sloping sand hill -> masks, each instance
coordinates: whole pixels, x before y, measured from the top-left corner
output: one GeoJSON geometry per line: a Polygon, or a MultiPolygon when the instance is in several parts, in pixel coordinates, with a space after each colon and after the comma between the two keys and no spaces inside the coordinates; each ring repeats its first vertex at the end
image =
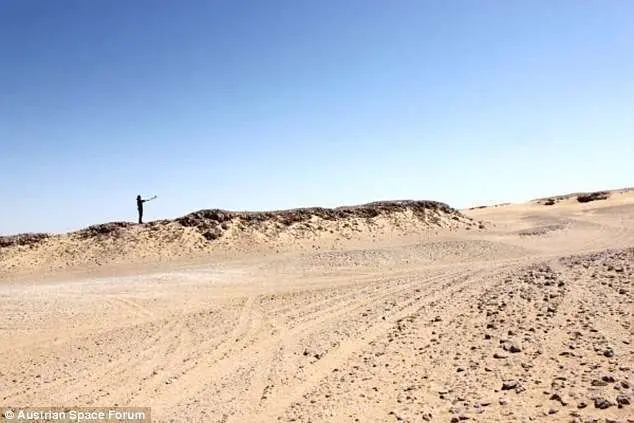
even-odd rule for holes
{"type": "Polygon", "coordinates": [[[95,225],[79,231],[62,235],[38,234],[23,234],[0,238],[0,273],[23,272],[47,272],[80,268],[89,269],[111,264],[165,263],[217,254],[223,254],[294,251],[298,249],[313,250],[338,247],[355,240],[401,237],[437,229],[478,229],[479,224],[445,204],[431,201],[392,201],[331,209],[312,208],[265,212],[233,212],[221,210],[202,210],[174,220],[157,221],[141,225],[125,222],[117,222],[95,225]]]}

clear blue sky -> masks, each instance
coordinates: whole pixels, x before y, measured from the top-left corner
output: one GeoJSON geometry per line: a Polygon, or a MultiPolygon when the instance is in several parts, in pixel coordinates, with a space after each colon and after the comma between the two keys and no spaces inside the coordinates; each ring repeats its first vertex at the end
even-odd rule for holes
{"type": "Polygon", "coordinates": [[[112,0],[0,0],[0,233],[71,230],[110,220],[136,220],[135,195],[160,195],[146,207],[146,219],[174,217],[202,208],[263,210],[317,205],[333,206],[385,199],[432,199],[463,207],[484,203],[526,200],[546,194],[634,186],[634,1],[623,1],[319,0],[216,1],[112,0]]]}

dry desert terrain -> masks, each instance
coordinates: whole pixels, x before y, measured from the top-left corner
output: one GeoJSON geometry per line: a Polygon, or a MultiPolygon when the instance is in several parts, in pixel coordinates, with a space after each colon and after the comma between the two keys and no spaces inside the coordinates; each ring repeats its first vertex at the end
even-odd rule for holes
{"type": "Polygon", "coordinates": [[[217,210],[196,212],[177,220],[137,225],[122,223],[98,225],[68,235],[27,235],[0,238],[0,406],[148,406],[156,422],[633,422],[634,378],[634,192],[623,190],[583,203],[574,196],[458,211],[435,202],[391,202],[339,209],[310,209],[263,213],[234,213],[217,210]]]}

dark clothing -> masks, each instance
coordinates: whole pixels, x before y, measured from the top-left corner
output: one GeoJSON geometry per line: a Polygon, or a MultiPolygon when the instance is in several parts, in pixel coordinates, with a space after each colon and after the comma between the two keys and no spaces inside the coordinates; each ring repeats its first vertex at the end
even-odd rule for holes
{"type": "Polygon", "coordinates": [[[138,218],[138,223],[140,224],[144,223],[142,222],[143,212],[143,206],[144,200],[140,199],[137,199],[138,218]]]}

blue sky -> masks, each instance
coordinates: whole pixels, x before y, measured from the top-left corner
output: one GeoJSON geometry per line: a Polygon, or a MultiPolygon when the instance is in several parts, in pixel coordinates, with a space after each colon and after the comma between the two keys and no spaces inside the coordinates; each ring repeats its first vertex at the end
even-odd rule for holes
{"type": "Polygon", "coordinates": [[[455,207],[529,199],[548,194],[634,186],[634,1],[497,1],[257,0],[253,1],[77,0],[0,0],[0,233],[71,230],[106,221],[136,219],[135,195],[159,195],[146,209],[146,219],[176,217],[201,208],[262,210],[309,206],[334,206],[388,199],[427,199],[443,201],[455,207]]]}

